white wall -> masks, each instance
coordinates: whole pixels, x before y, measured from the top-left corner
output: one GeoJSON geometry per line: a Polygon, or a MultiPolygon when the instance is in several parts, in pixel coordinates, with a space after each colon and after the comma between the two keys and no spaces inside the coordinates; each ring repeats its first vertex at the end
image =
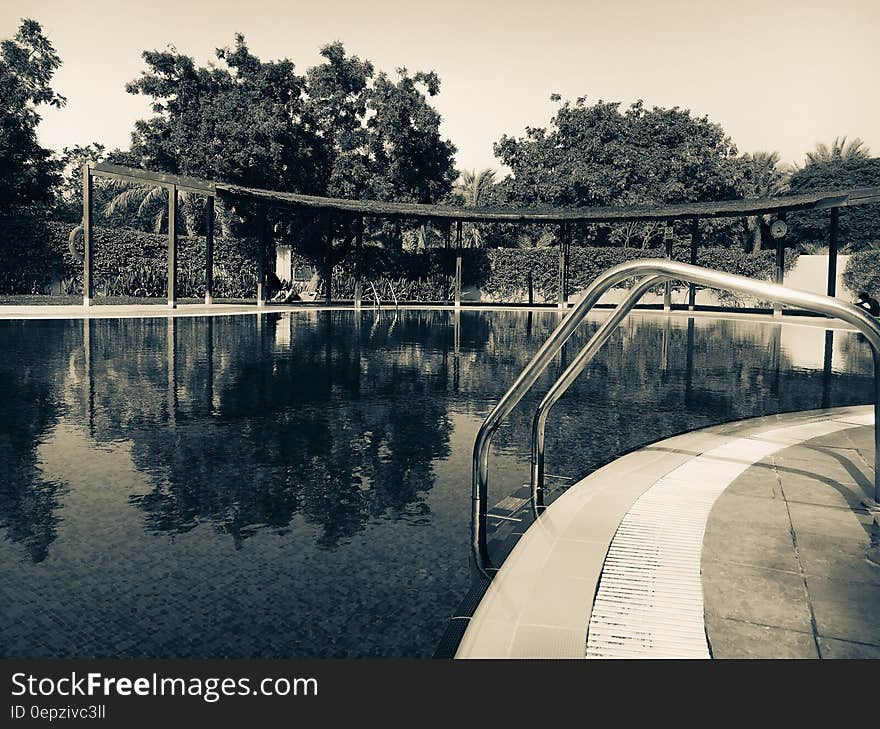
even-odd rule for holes
{"type": "MultiPolygon", "coordinates": [[[[792,270],[786,273],[784,282],[787,287],[814,293],[825,294],[827,289],[828,255],[801,255],[792,270]]],[[[850,292],[843,282],[842,274],[846,267],[849,255],[838,255],[837,262],[837,289],[836,298],[852,302],[855,299],[857,292],[850,292]]]]}

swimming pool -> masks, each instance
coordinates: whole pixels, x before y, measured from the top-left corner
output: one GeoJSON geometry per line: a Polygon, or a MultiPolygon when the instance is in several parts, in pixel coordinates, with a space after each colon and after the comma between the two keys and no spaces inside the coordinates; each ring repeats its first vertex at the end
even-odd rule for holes
{"type": "MultiPolygon", "coordinates": [[[[4,657],[429,657],[469,584],[470,459],[474,436],[482,420],[560,319],[555,311],[311,311],[232,317],[0,322],[0,565],[0,651],[4,657]]],[[[684,430],[768,413],[870,402],[872,392],[870,353],[855,333],[811,326],[716,318],[634,314],[554,410],[547,431],[547,471],[578,477],[634,447],[684,430]]],[[[500,501],[528,480],[530,415],[555,373],[547,373],[494,438],[489,504],[500,501]]],[[[601,319],[591,319],[572,344],[583,343],[601,319]]]]}

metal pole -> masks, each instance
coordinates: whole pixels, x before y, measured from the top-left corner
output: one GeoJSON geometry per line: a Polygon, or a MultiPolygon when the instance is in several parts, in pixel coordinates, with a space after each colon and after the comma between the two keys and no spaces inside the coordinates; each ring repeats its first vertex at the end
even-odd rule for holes
{"type": "Polygon", "coordinates": [[[444,305],[449,305],[449,285],[450,277],[448,272],[449,270],[449,255],[451,232],[452,223],[448,222],[445,228],[444,235],[444,239],[443,278],[443,301],[444,305]]]}
{"type": "Polygon", "coordinates": [[[875,461],[874,484],[874,504],[871,505],[876,517],[877,510],[880,509],[880,350],[875,345],[873,354],[874,372],[874,432],[875,448],[874,455],[875,461]]]}
{"type": "Polygon", "coordinates": [[[561,223],[560,229],[559,252],[558,294],[558,308],[565,309],[567,300],[566,291],[567,268],[566,265],[566,248],[567,226],[561,223]]]}
{"type": "Polygon", "coordinates": [[[260,213],[258,240],[257,263],[257,280],[256,303],[257,307],[264,307],[267,299],[267,263],[266,259],[267,249],[267,230],[268,226],[267,211],[264,207],[260,213]]]}
{"type": "MultiPolygon", "coordinates": [[[[782,285],[784,281],[784,263],[785,243],[784,236],[776,237],[775,264],[775,268],[774,283],[782,285]]],[[[774,317],[782,317],[782,305],[778,302],[774,302],[773,312],[774,317]]]]}
{"type": "Polygon", "coordinates": [[[618,327],[623,319],[648,290],[664,280],[665,276],[647,276],[633,288],[627,296],[612,312],[559,377],[539,405],[533,419],[532,436],[531,483],[532,508],[536,519],[544,507],[544,477],[545,425],[551,409],[580,374],[618,327]]]}
{"type": "Polygon", "coordinates": [[[168,190],[168,241],[167,264],[167,303],[170,308],[176,308],[177,250],[178,246],[177,225],[176,221],[177,215],[178,190],[176,185],[171,185],[168,190]]]}
{"type": "MultiPolygon", "coordinates": [[[[667,260],[672,260],[673,246],[673,229],[671,221],[667,221],[664,233],[665,256],[667,260]]],[[[671,311],[671,281],[667,280],[664,286],[664,294],[663,307],[666,312],[671,311]]]]}
{"type": "Polygon", "coordinates": [[[363,259],[363,235],[364,223],[363,216],[358,216],[356,224],[356,234],[355,245],[356,249],[355,256],[355,273],[354,308],[359,311],[362,307],[362,281],[363,259]]]}
{"type": "MultiPolygon", "coordinates": [[[[698,249],[700,242],[700,237],[699,218],[695,217],[692,221],[690,253],[690,265],[696,265],[697,259],[698,249]]],[[[692,281],[689,285],[688,302],[688,307],[689,311],[694,311],[695,305],[696,286],[692,281]]]]}
{"type": "Polygon", "coordinates": [[[328,215],[327,220],[326,247],[326,255],[325,268],[326,272],[325,281],[326,285],[325,290],[325,304],[330,305],[332,298],[332,276],[333,262],[332,258],[333,246],[333,220],[332,216],[328,215]]]}
{"type": "Polygon", "coordinates": [[[205,247],[205,292],[204,303],[209,305],[213,303],[213,257],[214,235],[214,196],[208,196],[206,200],[205,217],[206,244],[205,247]]]}
{"type": "Polygon", "coordinates": [[[94,297],[93,276],[93,182],[90,165],[86,163],[83,167],[82,173],[83,177],[83,210],[82,221],[84,250],[83,261],[83,306],[90,306],[94,297]]]}
{"type": "Polygon", "coordinates": [[[456,221],[456,250],[455,273],[454,307],[461,308],[462,271],[462,220],[456,221]]]}
{"type": "Polygon", "coordinates": [[[838,251],[839,219],[839,208],[833,207],[830,212],[829,249],[828,268],[827,291],[827,295],[832,297],[836,296],[837,261],[838,251]]]}

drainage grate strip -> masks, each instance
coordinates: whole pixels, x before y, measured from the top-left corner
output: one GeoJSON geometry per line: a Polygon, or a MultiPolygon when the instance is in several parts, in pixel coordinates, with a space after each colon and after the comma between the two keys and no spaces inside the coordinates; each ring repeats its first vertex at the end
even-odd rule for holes
{"type": "Polygon", "coordinates": [[[757,436],[736,438],[683,464],[659,480],[638,499],[620,523],[607,553],[588,627],[586,658],[710,658],[705,631],[701,574],[702,544],[706,523],[714,503],[724,490],[749,467],[787,446],[848,427],[844,422],[827,421],[780,428],[757,436]]]}

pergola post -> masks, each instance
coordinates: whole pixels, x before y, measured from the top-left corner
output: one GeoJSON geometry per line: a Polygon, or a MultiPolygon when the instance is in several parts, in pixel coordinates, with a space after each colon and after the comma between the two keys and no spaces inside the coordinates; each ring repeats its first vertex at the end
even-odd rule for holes
{"type": "Polygon", "coordinates": [[[559,258],[558,289],[558,307],[564,309],[567,305],[567,243],[568,229],[565,223],[562,223],[560,227],[559,258]]]}
{"type": "MultiPolygon", "coordinates": [[[[664,246],[665,256],[667,260],[671,260],[673,251],[673,225],[672,221],[667,221],[664,230],[664,246]]],[[[672,286],[671,281],[667,280],[664,286],[664,293],[663,307],[666,312],[671,311],[671,298],[672,286]]]]}
{"type": "Polygon", "coordinates": [[[90,166],[87,162],[83,167],[82,173],[83,177],[83,208],[82,221],[84,252],[83,257],[83,306],[90,306],[94,297],[93,278],[93,261],[92,252],[93,244],[93,180],[90,166]]]}
{"type": "Polygon", "coordinates": [[[443,274],[443,301],[444,305],[449,305],[449,284],[450,280],[449,271],[449,255],[452,223],[447,221],[444,231],[444,252],[442,260],[443,262],[442,268],[443,274]]]}
{"type": "Polygon", "coordinates": [[[168,240],[167,263],[167,303],[170,308],[176,308],[177,249],[178,245],[177,225],[176,221],[177,215],[178,191],[177,186],[173,184],[168,189],[168,240]]]}
{"type": "Polygon", "coordinates": [[[364,224],[363,215],[357,217],[356,227],[354,276],[355,280],[354,297],[354,308],[359,311],[362,306],[363,244],[363,234],[364,224]]]}
{"type": "Polygon", "coordinates": [[[333,225],[334,221],[332,216],[328,214],[327,219],[326,246],[325,263],[325,285],[325,304],[330,306],[332,298],[332,276],[333,262],[332,258],[333,250],[333,238],[334,230],[333,225]]]}
{"type": "MultiPolygon", "coordinates": [[[[784,270],[785,236],[784,233],[776,238],[775,263],[775,270],[774,281],[781,286],[784,282],[784,270]]],[[[773,313],[774,317],[782,317],[782,305],[774,301],[773,308],[773,313]]],[[[779,219],[784,221],[784,215],[780,215],[779,219]]]]}
{"type": "Polygon", "coordinates": [[[208,196],[206,200],[205,217],[205,235],[206,239],[205,248],[205,291],[204,302],[207,306],[213,303],[213,256],[214,234],[214,196],[208,196]]]}
{"type": "Polygon", "coordinates": [[[258,241],[257,262],[257,281],[256,306],[261,308],[265,306],[267,299],[267,241],[268,227],[267,210],[263,208],[260,215],[258,241]]]}
{"type": "Polygon", "coordinates": [[[462,220],[456,221],[456,250],[454,296],[454,304],[455,308],[461,308],[462,274],[462,220]]]}
{"type": "Polygon", "coordinates": [[[829,246],[828,266],[827,295],[834,298],[836,294],[837,265],[839,224],[839,207],[832,207],[830,213],[829,246]]]}
{"type": "MultiPolygon", "coordinates": [[[[690,254],[690,263],[696,266],[698,249],[700,242],[699,216],[692,219],[691,233],[690,254]]],[[[694,311],[695,307],[695,303],[696,287],[694,283],[689,283],[688,306],[689,311],[694,311]]]]}

